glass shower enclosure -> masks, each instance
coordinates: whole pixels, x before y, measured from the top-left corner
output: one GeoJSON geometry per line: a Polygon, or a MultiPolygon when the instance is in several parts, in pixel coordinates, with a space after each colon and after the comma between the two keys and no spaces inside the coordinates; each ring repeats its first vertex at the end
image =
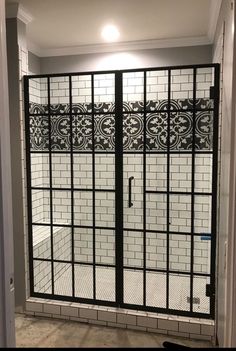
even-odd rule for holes
{"type": "Polygon", "coordinates": [[[88,72],[25,76],[25,122],[26,136],[29,243],[30,289],[31,296],[142,310],[208,318],[214,318],[215,300],[215,266],[216,242],[218,118],[219,90],[219,65],[184,66],[101,72],[88,72]]]}

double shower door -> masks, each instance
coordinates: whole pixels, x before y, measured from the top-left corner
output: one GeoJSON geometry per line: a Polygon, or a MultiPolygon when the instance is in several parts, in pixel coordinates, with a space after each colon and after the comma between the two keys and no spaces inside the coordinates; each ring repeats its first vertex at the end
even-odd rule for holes
{"type": "Polygon", "coordinates": [[[218,109],[219,65],[191,66],[122,71],[25,76],[26,143],[27,161],[29,241],[30,287],[32,296],[49,298],[192,316],[214,317],[217,170],[218,109]]]}

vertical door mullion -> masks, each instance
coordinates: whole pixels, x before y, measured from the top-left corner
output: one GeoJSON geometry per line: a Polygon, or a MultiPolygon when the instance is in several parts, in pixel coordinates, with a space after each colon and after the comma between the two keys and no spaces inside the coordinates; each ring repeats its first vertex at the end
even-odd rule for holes
{"type": "Polygon", "coordinates": [[[166,242],[166,308],[169,309],[169,270],[170,264],[169,259],[170,261],[169,244],[169,237],[170,215],[170,193],[169,195],[170,189],[170,121],[171,115],[170,111],[171,101],[171,71],[172,70],[168,69],[168,104],[167,125],[167,180],[166,207],[166,237],[167,235],[166,242]]]}
{"type": "Polygon", "coordinates": [[[192,126],[192,165],[191,186],[191,246],[190,267],[190,312],[193,312],[193,284],[194,262],[194,234],[195,228],[194,224],[195,212],[194,214],[195,208],[195,198],[194,194],[195,186],[195,150],[196,118],[196,68],[194,68],[193,75],[193,105],[192,126]]]}
{"type": "Polygon", "coordinates": [[[212,168],[213,166],[212,175],[212,201],[211,236],[211,257],[210,278],[211,290],[212,292],[210,298],[210,314],[213,319],[215,316],[215,279],[216,279],[215,275],[216,255],[216,245],[217,223],[217,205],[218,181],[217,183],[218,176],[217,171],[218,173],[218,142],[219,134],[218,136],[219,130],[218,132],[219,124],[219,101],[220,95],[219,97],[220,92],[219,88],[220,80],[220,65],[216,65],[214,71],[214,101],[213,124],[213,163],[212,168]]]}
{"type": "Polygon", "coordinates": [[[118,71],[115,75],[115,221],[116,253],[116,301],[117,305],[121,305],[123,302],[123,289],[124,285],[123,278],[123,113],[122,80],[122,73],[118,71]]]}
{"type": "Polygon", "coordinates": [[[31,177],[31,160],[30,131],[30,127],[29,104],[29,81],[28,77],[24,77],[24,96],[25,102],[26,124],[25,122],[26,130],[26,158],[27,180],[27,200],[28,204],[27,208],[28,212],[28,221],[29,235],[28,240],[29,240],[28,244],[29,256],[29,264],[30,286],[30,294],[32,295],[34,292],[34,275],[33,252],[33,239],[32,216],[32,200],[31,177]]]}
{"type": "Polygon", "coordinates": [[[144,118],[143,141],[143,305],[146,306],[146,71],[144,71],[144,113],[143,120],[144,118]]]}
{"type": "Polygon", "coordinates": [[[73,126],[72,105],[72,78],[73,77],[69,76],[69,98],[70,118],[70,162],[71,182],[71,251],[72,271],[72,295],[74,298],[75,294],[75,284],[74,263],[74,182],[73,161],[73,126]]]}
{"type": "Polygon", "coordinates": [[[47,80],[48,100],[48,119],[49,139],[49,146],[48,144],[49,152],[49,173],[50,203],[50,233],[51,253],[51,269],[52,289],[52,295],[54,295],[54,263],[53,242],[53,208],[52,179],[52,155],[51,150],[52,152],[51,145],[52,147],[51,136],[51,112],[50,91],[50,77],[48,77],[47,80]]]}
{"type": "Polygon", "coordinates": [[[95,124],[94,103],[94,74],[91,75],[91,79],[92,107],[92,206],[93,220],[92,218],[93,226],[93,299],[96,300],[96,241],[95,220],[95,194],[96,196],[95,189],[95,124]]]}

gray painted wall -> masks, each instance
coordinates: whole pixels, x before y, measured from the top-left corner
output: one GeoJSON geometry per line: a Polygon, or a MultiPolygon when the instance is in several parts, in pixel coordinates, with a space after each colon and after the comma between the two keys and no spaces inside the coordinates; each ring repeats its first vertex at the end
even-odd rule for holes
{"type": "Polygon", "coordinates": [[[9,113],[8,102],[8,91],[7,64],[6,41],[5,12],[5,0],[0,0],[0,84],[0,166],[0,348],[11,348],[15,347],[14,306],[14,282],[10,282],[13,277],[13,239],[12,216],[12,203],[11,172],[10,139],[9,113]]]}
{"type": "Polygon", "coordinates": [[[205,45],[203,46],[170,48],[143,50],[115,53],[106,53],[79,55],[64,56],[46,57],[40,58],[41,74],[57,73],[61,73],[85,71],[91,71],[115,69],[141,68],[177,65],[211,63],[212,61],[212,45],[205,45]]]}
{"type": "Polygon", "coordinates": [[[19,72],[18,49],[18,43],[25,39],[25,29],[19,21],[13,18],[6,21],[7,35],[7,46],[8,68],[9,100],[10,126],[11,154],[12,186],[13,218],[14,253],[15,293],[15,301],[16,307],[20,306],[24,306],[25,300],[25,261],[23,253],[24,253],[24,233],[23,210],[23,200],[22,177],[21,148],[21,133],[20,118],[19,89],[19,72]]]}
{"type": "Polygon", "coordinates": [[[28,54],[28,60],[29,74],[40,74],[41,72],[41,67],[40,58],[34,54],[29,51],[28,54]]]}

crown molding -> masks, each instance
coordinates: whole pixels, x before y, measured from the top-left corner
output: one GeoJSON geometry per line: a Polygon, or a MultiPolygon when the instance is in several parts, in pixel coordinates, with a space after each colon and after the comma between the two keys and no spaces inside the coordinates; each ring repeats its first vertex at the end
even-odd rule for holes
{"type": "Polygon", "coordinates": [[[73,55],[90,54],[111,52],[130,51],[136,50],[155,49],[161,48],[182,47],[190,46],[207,45],[212,44],[207,36],[202,36],[200,37],[189,37],[168,39],[152,40],[137,41],[123,42],[112,44],[104,44],[84,45],[72,47],[66,47],[47,49],[43,49],[30,42],[28,44],[28,50],[34,54],[40,57],[65,56],[73,55]]]}
{"type": "Polygon", "coordinates": [[[222,0],[211,0],[210,8],[209,13],[210,13],[209,18],[208,34],[207,35],[212,44],[213,43],[215,35],[217,24],[218,19],[222,3],[222,0]]]}
{"type": "Polygon", "coordinates": [[[6,8],[6,18],[17,18],[27,25],[29,23],[33,20],[33,18],[32,16],[21,4],[17,3],[7,3],[6,8]]]}

